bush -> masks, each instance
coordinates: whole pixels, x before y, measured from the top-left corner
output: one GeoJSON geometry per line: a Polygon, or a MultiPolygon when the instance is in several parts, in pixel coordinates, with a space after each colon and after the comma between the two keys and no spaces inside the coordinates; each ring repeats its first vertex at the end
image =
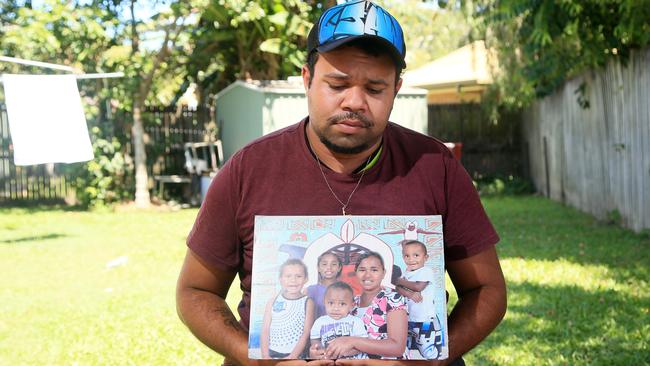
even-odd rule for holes
{"type": "Polygon", "coordinates": [[[510,175],[506,177],[502,176],[480,176],[474,180],[474,184],[480,195],[513,195],[530,194],[535,192],[533,184],[527,179],[517,176],[510,175]]]}
{"type": "Polygon", "coordinates": [[[132,197],[133,189],[133,170],[129,160],[121,150],[121,145],[117,139],[113,137],[110,141],[102,137],[101,130],[94,126],[91,130],[94,159],[76,168],[73,174],[74,178],[73,183],[76,193],[76,198],[84,207],[93,208],[105,207],[132,197]]]}

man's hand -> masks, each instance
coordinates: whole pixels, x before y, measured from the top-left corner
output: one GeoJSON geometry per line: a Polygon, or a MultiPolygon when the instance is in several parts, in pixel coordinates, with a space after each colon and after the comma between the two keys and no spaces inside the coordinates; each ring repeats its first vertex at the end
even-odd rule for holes
{"type": "Polygon", "coordinates": [[[246,366],[335,366],[335,360],[249,360],[246,366]]]}
{"type": "Polygon", "coordinates": [[[360,360],[342,359],[336,360],[335,365],[339,366],[442,366],[447,365],[448,360],[444,360],[440,361],[436,360],[407,360],[403,361],[395,360],[360,360]]]}

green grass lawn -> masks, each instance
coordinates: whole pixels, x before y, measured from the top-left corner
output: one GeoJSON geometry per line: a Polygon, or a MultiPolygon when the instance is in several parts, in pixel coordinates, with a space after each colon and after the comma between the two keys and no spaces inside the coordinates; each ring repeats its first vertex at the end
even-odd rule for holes
{"type": "MultiPolygon", "coordinates": [[[[185,251],[184,241],[197,210],[102,213],[40,209],[0,209],[0,365],[218,365],[221,358],[199,343],[176,317],[174,298],[175,282],[185,251]],[[129,258],[124,265],[107,268],[107,262],[121,257],[129,258]]],[[[650,365],[650,239],[613,226],[599,224],[589,216],[538,197],[497,197],[483,200],[502,238],[498,247],[509,288],[509,308],[505,319],[496,332],[465,358],[472,365],[650,365]]],[[[236,304],[236,289],[228,300],[233,308],[236,304]]]]}

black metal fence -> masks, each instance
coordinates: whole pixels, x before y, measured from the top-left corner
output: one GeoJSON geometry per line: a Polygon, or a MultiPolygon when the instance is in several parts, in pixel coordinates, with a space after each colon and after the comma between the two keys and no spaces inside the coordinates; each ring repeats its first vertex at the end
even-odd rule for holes
{"type": "Polygon", "coordinates": [[[526,176],[526,160],[522,153],[521,128],[521,115],[517,113],[510,113],[502,112],[495,121],[491,120],[487,112],[479,104],[467,103],[466,104],[428,105],[428,128],[429,134],[447,142],[462,142],[462,163],[471,176],[475,178],[498,175],[505,176],[509,175],[520,176],[526,176]]]}
{"type": "MultiPolygon", "coordinates": [[[[185,161],[183,153],[184,142],[196,142],[214,140],[216,130],[211,119],[212,112],[210,108],[200,106],[196,110],[169,108],[147,108],[142,115],[145,128],[145,139],[149,176],[164,174],[183,174],[185,161]]],[[[5,105],[0,102],[0,205],[13,205],[51,203],[63,202],[73,191],[72,183],[75,178],[65,164],[45,164],[30,166],[15,166],[13,162],[13,150],[5,105]]],[[[124,153],[132,157],[131,129],[132,125],[132,116],[124,112],[116,112],[108,118],[104,118],[101,126],[109,138],[116,137],[121,144],[124,153]]],[[[153,188],[153,180],[149,184],[153,188]]]]}

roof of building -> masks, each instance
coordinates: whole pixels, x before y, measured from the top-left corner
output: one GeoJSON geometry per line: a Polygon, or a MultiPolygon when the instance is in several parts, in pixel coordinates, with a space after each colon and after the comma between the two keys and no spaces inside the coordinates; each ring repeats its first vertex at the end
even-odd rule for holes
{"type": "Polygon", "coordinates": [[[428,89],[434,89],[473,85],[487,85],[492,83],[492,79],[490,71],[492,65],[496,65],[496,58],[493,51],[487,51],[484,41],[475,41],[427,64],[417,69],[405,72],[403,76],[405,86],[412,87],[418,87],[428,89]]]}

